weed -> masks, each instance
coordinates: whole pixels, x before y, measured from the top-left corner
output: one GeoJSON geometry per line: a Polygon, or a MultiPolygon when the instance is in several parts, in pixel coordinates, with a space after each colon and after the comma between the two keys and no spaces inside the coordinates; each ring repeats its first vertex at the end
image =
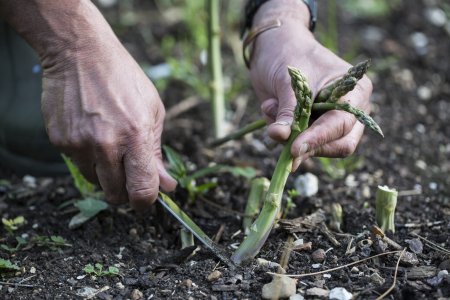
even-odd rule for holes
{"type": "Polygon", "coordinates": [[[26,220],[25,219],[23,216],[19,216],[13,219],[8,219],[2,218],[2,222],[4,227],[6,231],[11,234],[15,231],[20,227],[24,225],[26,220]]]}
{"type": "Polygon", "coordinates": [[[115,276],[119,274],[119,270],[117,267],[113,266],[109,266],[108,269],[104,269],[103,265],[99,263],[94,264],[96,265],[88,264],[83,268],[84,272],[90,275],[94,275],[98,277],[103,276],[115,276]]]}
{"type": "Polygon", "coordinates": [[[22,248],[26,245],[27,245],[27,241],[24,238],[20,237],[15,237],[16,241],[17,241],[17,245],[15,247],[11,247],[5,244],[0,244],[0,248],[6,251],[11,253],[15,253],[16,252],[22,248]]]}
{"type": "Polygon", "coordinates": [[[35,242],[37,246],[46,247],[50,248],[52,250],[58,250],[59,248],[66,247],[71,247],[73,246],[66,241],[63,237],[59,236],[49,236],[51,237],[43,236],[37,236],[33,238],[33,242],[35,242]]]}
{"type": "Polygon", "coordinates": [[[256,172],[252,167],[236,167],[218,164],[198,170],[188,175],[188,169],[181,157],[175,150],[167,146],[162,146],[169,163],[168,171],[177,181],[181,187],[187,190],[191,202],[196,200],[197,196],[206,192],[218,184],[214,182],[208,182],[203,184],[197,185],[196,180],[203,177],[221,172],[228,172],[235,176],[241,176],[247,178],[254,178],[256,172]]]}
{"type": "Polygon", "coordinates": [[[1,259],[0,257],[0,273],[1,273],[12,271],[16,271],[21,269],[16,265],[14,264],[9,260],[1,259]]]}
{"type": "Polygon", "coordinates": [[[345,158],[335,158],[319,157],[318,160],[320,164],[322,171],[325,172],[327,176],[334,180],[344,178],[348,174],[362,167],[364,161],[363,157],[353,155],[345,158]]]}

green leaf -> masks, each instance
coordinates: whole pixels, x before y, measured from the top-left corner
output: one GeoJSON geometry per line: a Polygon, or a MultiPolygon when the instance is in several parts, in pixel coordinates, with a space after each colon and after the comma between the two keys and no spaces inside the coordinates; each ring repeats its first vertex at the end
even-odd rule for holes
{"type": "Polygon", "coordinates": [[[109,276],[110,275],[118,275],[119,273],[119,269],[117,267],[111,266],[108,269],[109,276]]]}
{"type": "Polygon", "coordinates": [[[88,274],[96,273],[93,265],[91,264],[87,264],[83,269],[84,272],[88,274]]]}
{"type": "Polygon", "coordinates": [[[208,182],[203,184],[202,184],[195,187],[196,192],[199,193],[204,193],[211,189],[212,188],[216,187],[218,184],[214,182],[208,182]]]}
{"type": "Polygon", "coordinates": [[[74,181],[75,186],[81,194],[84,197],[88,197],[94,194],[95,190],[95,185],[86,180],[74,163],[72,162],[70,158],[63,154],[62,155],[62,156],[69,170],[74,181]]]}
{"type": "Polygon", "coordinates": [[[69,228],[72,229],[76,228],[80,226],[95,216],[100,212],[108,208],[108,204],[104,201],[92,198],[88,198],[83,200],[78,201],[73,205],[81,211],[72,218],[69,224],[69,228]]]}
{"type": "Polygon", "coordinates": [[[187,171],[186,167],[180,155],[173,149],[168,146],[164,145],[163,148],[166,157],[169,162],[169,172],[179,183],[185,176],[186,178],[187,171]]]}
{"type": "Polygon", "coordinates": [[[10,260],[0,259],[0,273],[3,272],[8,271],[19,270],[20,268],[16,265],[11,263],[10,260]]]}
{"type": "Polygon", "coordinates": [[[227,167],[226,170],[236,177],[241,176],[250,179],[256,176],[256,171],[254,168],[250,167],[227,167]]]}

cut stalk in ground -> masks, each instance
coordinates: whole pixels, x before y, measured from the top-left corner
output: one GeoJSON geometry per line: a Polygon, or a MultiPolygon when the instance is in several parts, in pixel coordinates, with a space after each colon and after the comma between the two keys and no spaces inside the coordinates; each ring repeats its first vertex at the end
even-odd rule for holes
{"type": "Polygon", "coordinates": [[[250,193],[246,204],[245,213],[246,216],[243,219],[243,228],[246,235],[250,232],[250,227],[256,216],[258,215],[266,193],[267,193],[270,183],[268,179],[264,177],[254,178],[251,183],[250,193]]]}
{"type": "Polygon", "coordinates": [[[395,210],[397,202],[397,197],[398,193],[395,189],[391,189],[386,186],[378,186],[376,194],[376,218],[378,226],[385,232],[389,230],[395,233],[395,226],[394,222],[395,214],[395,210]]]}
{"type": "Polygon", "coordinates": [[[256,256],[266,240],[272,228],[281,206],[281,200],[285,184],[291,171],[293,158],[290,152],[294,140],[307,128],[311,112],[312,102],[312,95],[304,75],[297,69],[288,66],[289,75],[291,76],[291,84],[297,101],[297,105],[294,112],[294,121],[291,127],[291,134],[281,153],[274,171],[268,191],[265,196],[264,205],[260,214],[250,228],[249,234],[241,244],[231,258],[234,263],[239,264],[256,256]]]}

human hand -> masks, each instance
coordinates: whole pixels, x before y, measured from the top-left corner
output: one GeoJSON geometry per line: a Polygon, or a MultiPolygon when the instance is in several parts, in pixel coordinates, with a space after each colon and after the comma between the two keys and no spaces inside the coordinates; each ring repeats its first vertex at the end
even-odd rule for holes
{"type": "MultiPolygon", "coordinates": [[[[251,63],[250,76],[258,98],[262,101],[261,109],[269,124],[268,131],[269,136],[278,141],[285,141],[289,136],[296,100],[290,84],[290,78],[287,71],[287,66],[293,66],[299,68],[306,76],[315,98],[318,92],[335,79],[346,73],[350,65],[317,42],[307,28],[309,17],[308,10],[302,1],[286,0],[269,1],[260,8],[255,16],[254,25],[269,20],[279,18],[282,23],[281,27],[269,30],[259,35],[256,39],[251,63]],[[293,11],[294,6],[298,11],[293,11]]],[[[352,154],[355,150],[365,127],[351,114],[340,111],[328,111],[314,121],[311,126],[296,139],[291,149],[291,153],[294,157],[293,170],[297,169],[301,162],[311,156],[344,157],[352,154]]],[[[370,81],[365,75],[358,83],[353,91],[344,96],[340,101],[345,101],[369,114],[370,108],[369,100],[372,90],[372,86],[370,81]]]]}
{"type": "Polygon", "coordinates": [[[42,109],[50,141],[74,160],[82,173],[89,181],[98,183],[104,191],[107,200],[112,203],[120,203],[128,201],[136,209],[147,208],[156,198],[160,187],[167,191],[175,188],[176,183],[166,171],[163,165],[160,143],[165,111],[160,98],[154,86],[118,40],[113,39],[105,42],[99,47],[94,44],[86,50],[75,52],[54,63],[44,62],[42,109]]]}

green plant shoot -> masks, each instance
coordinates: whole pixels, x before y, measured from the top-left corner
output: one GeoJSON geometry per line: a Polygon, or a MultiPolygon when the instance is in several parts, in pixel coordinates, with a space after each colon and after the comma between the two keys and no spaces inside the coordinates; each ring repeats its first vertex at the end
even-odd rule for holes
{"type": "Polygon", "coordinates": [[[2,218],[2,222],[4,227],[6,231],[11,234],[19,228],[25,224],[25,219],[23,216],[19,216],[13,219],[8,219],[2,218]]]}
{"type": "Polygon", "coordinates": [[[250,259],[257,255],[269,235],[281,206],[281,201],[284,188],[292,167],[293,158],[290,152],[293,142],[298,136],[302,132],[307,129],[313,103],[312,94],[305,77],[298,69],[292,67],[288,67],[288,71],[291,78],[291,83],[297,102],[294,112],[294,119],[292,124],[290,137],[284,146],[274,171],[268,191],[266,195],[261,213],[250,228],[250,232],[230,259],[235,263],[239,264],[246,260],[250,259]]]}
{"type": "Polygon", "coordinates": [[[98,276],[96,277],[105,276],[114,276],[119,274],[119,270],[118,268],[113,266],[109,266],[108,269],[104,269],[103,265],[99,263],[94,264],[96,265],[88,264],[83,268],[84,272],[88,274],[98,276]]]}

